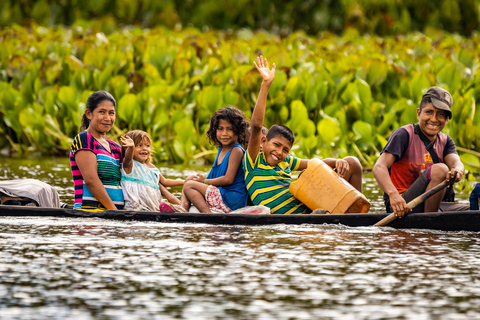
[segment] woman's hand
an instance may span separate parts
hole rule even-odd
[[[276,66],[275,63],[272,65],[272,69],[270,70],[268,66],[268,62],[266,58],[263,58],[263,56],[259,56],[258,58],[257,56],[257,62],[253,61],[256,68],[259,72],[261,76],[264,83],[269,85],[273,82],[275,75]]]

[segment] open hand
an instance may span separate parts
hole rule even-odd
[[[121,144],[122,142],[122,147],[129,148],[129,147],[133,147],[135,146],[134,142],[130,137],[125,135],[126,136],[120,136]]]
[[[271,71],[268,66],[268,62],[266,58],[263,58],[263,56],[259,56],[258,58],[257,56],[257,62],[253,61],[256,68],[259,72],[261,76],[263,81],[267,84],[271,84],[274,80],[276,67],[275,62],[272,66],[272,67]]]

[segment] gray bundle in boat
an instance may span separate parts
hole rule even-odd
[[[5,203],[4,199],[12,200],[16,200],[30,202],[34,203],[36,206],[43,207],[60,208],[61,205],[58,193],[53,187],[46,183],[35,179],[19,179],[15,180],[10,180],[0,181],[0,195],[2,198],[2,204]]]

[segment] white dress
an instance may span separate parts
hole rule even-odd
[[[122,167],[122,173],[121,184],[125,200],[125,210],[146,211],[159,211],[159,207],[162,199],[161,193],[159,187],[159,183],[160,171],[156,168],[149,168],[139,162],[132,159],[133,164],[131,173],[127,174]]]

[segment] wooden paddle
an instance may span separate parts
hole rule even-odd
[[[453,184],[455,179],[456,175],[457,172],[455,170],[454,177],[449,180],[451,181],[444,180],[444,181],[433,188],[422,194],[411,201],[407,204],[408,208],[412,209],[439,191],[448,186]],[[374,226],[384,226],[388,224],[397,218],[394,213],[392,213],[375,224]]]

